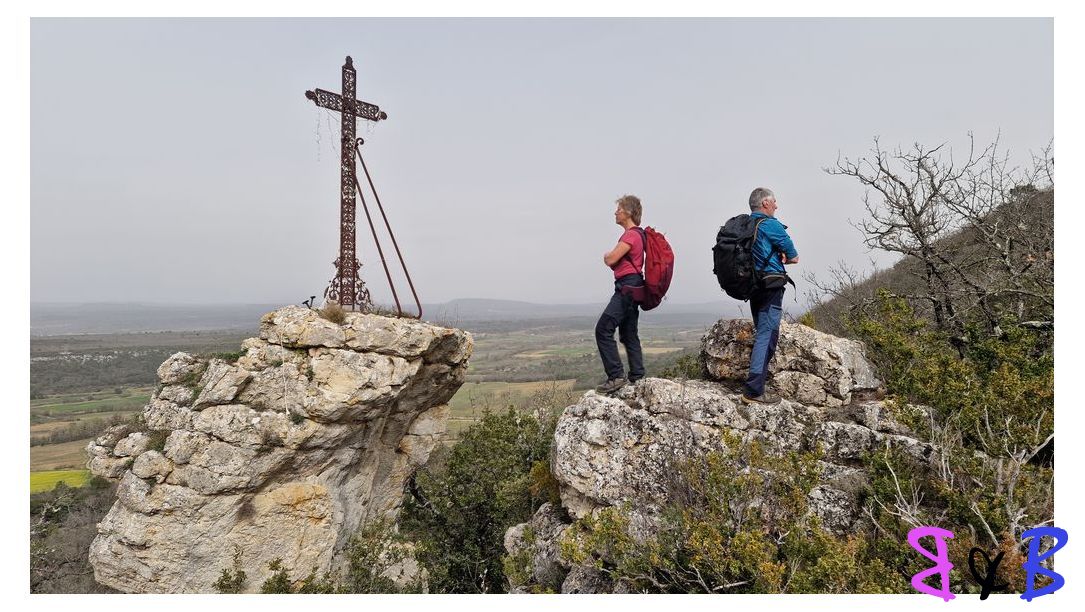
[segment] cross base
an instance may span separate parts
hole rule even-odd
[[[344,276],[341,272],[340,260],[338,257],[333,264],[336,270],[336,274],[330,281],[324,293],[325,299],[337,302],[342,307],[349,310],[370,311],[374,307],[370,292],[358,273],[362,264],[356,259],[353,266],[354,272],[353,279]],[[349,286],[350,280],[354,281],[353,292]]]

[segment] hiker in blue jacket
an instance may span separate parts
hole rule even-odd
[[[750,298],[750,306],[756,333],[748,377],[743,389],[742,402],[749,404],[774,404],[780,401],[779,397],[766,391],[765,387],[768,364],[774,356],[779,336],[784,291],[788,278],[783,265],[799,263],[797,251],[783,224],[774,217],[778,207],[774,193],[769,189],[760,187],[752,191],[749,200],[752,220],[760,220],[755,241],[752,247],[756,269],[764,273],[763,280]]]

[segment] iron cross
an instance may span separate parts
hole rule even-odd
[[[372,303],[368,290],[358,274],[361,264],[356,257],[356,230],[355,217],[356,203],[355,154],[356,120],[360,118],[374,122],[387,119],[387,114],[373,104],[356,99],[356,74],[351,57],[347,56],[342,69],[342,95],[320,89],[306,91],[304,95],[318,106],[341,112],[341,200],[340,205],[341,223],[339,256],[334,262],[337,272],[325,292],[325,298],[336,301],[345,308],[352,309],[370,307]]]

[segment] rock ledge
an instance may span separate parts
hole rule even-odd
[[[88,445],[89,467],[94,474],[119,481],[117,502],[101,522],[89,553],[97,582],[127,592],[155,593],[216,592],[212,586],[238,550],[249,590],[256,590],[269,574],[267,562],[280,557],[293,580],[343,567],[342,551],[361,523],[397,512],[406,478],[426,460],[446,429],[449,400],[462,383],[474,342],[469,334],[416,321],[349,312],[341,325],[324,319],[314,310],[291,305],[263,316],[259,337],[243,341],[241,356],[233,363],[218,358],[204,359],[184,353],[173,354],[157,371],[161,383],[142,413],[143,432],[123,425],[112,428]]]

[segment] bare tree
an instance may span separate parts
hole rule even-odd
[[[945,144],[930,148],[916,143],[909,149],[884,150],[876,137],[870,154],[853,160],[842,156],[826,173],[854,178],[867,188],[863,200],[867,216],[852,224],[862,233],[867,247],[902,255],[902,269],[917,280],[915,292],[904,291],[906,297],[929,313],[937,326],[960,340],[966,323],[980,319],[997,335],[1000,318],[1009,314],[1019,321],[1031,317],[1050,318],[1053,310],[1053,161],[1051,143],[1033,157],[1032,167],[1024,171],[1009,166],[1008,155],[1000,152],[998,139],[978,152],[971,134],[967,157],[956,160]],[[818,298],[850,296],[852,309],[862,305],[855,288],[871,279],[839,264],[827,283],[809,279],[819,294]]]

